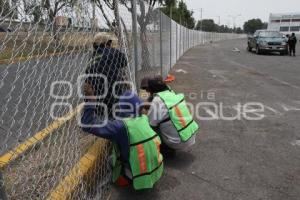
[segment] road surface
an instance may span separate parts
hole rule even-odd
[[[189,102],[196,106],[200,102],[210,104],[210,106],[200,106],[197,112],[203,117],[214,117],[214,120],[196,119],[202,127],[197,137],[197,144],[191,149],[186,152],[179,152],[176,158],[165,159],[165,173],[163,177],[153,190],[136,192],[129,188],[123,188],[113,187],[110,199],[132,199],[188,200],[192,199],[199,200],[299,200],[300,194],[300,89],[300,56],[294,57],[275,55],[258,55],[246,51],[246,40],[233,40],[203,46],[199,46],[187,52],[179,61],[173,71],[177,79],[172,85],[175,90],[187,94]],[[263,106],[262,112],[257,111],[253,114],[247,114],[247,110],[239,109],[248,103],[257,103],[250,108],[258,108],[259,104]],[[243,115],[238,119],[231,119],[237,115],[237,109]],[[264,117],[260,120],[253,121],[248,119],[249,115],[253,118]],[[237,47],[241,52],[232,50]],[[182,69],[179,73],[175,72]]]
[[[0,65],[0,103],[1,107],[0,112],[0,155],[15,147],[19,143],[23,142],[27,138],[33,135],[39,131],[47,127],[54,119],[50,116],[51,106],[54,103],[69,103],[74,106],[78,105],[82,101],[78,98],[77,91],[77,79],[84,71],[87,65],[88,54],[77,54],[75,55],[68,55],[29,61],[17,64],[5,65]],[[50,94],[51,90],[51,85],[57,81],[62,81],[69,82],[73,90],[66,84],[57,84],[54,88],[54,94],[58,96],[71,94],[71,97],[63,100]],[[68,112],[69,108],[65,106],[57,106],[54,110],[55,117],[60,117]]]

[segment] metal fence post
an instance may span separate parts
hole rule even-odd
[[[187,42],[186,43],[186,52],[188,50],[189,46],[189,38],[188,37],[189,31],[186,27],[186,38],[185,38]]]
[[[190,31],[192,32],[192,47],[194,47],[194,30]]]
[[[188,44],[187,49],[191,48],[190,47],[190,30],[188,29],[187,39],[188,43],[186,44]]]
[[[192,33],[193,39],[193,47],[195,47],[195,31],[194,30],[192,31],[193,35]]]
[[[188,31],[189,31],[186,27],[186,38],[185,36],[186,44],[186,52],[187,50],[189,45],[188,42],[189,44],[188,35]]]
[[[0,171],[0,200],[7,200],[7,198],[4,185],[4,180],[1,170]]]
[[[182,36],[182,32],[181,25],[179,25],[179,34],[180,32],[179,37],[179,57],[181,57],[181,48],[182,44],[181,46],[182,40],[181,42]]]
[[[95,31],[96,28],[96,19],[95,21],[96,17],[96,2],[94,1],[92,1],[92,5],[93,11],[92,16],[93,14],[92,18],[93,17],[92,25],[91,29],[92,27],[92,34],[94,37],[96,30]]]
[[[163,43],[162,45],[163,41],[162,36],[163,38],[162,31],[162,25],[163,27],[162,19],[163,15],[162,17],[162,13],[160,10],[160,58],[161,72],[161,76],[163,76]]]
[[[138,79],[138,44],[137,40],[138,36],[137,19],[137,13],[136,0],[133,0],[131,1],[132,5],[132,15],[133,21],[132,25],[133,33],[134,53],[134,69],[135,79],[136,87],[137,91],[139,89],[138,84],[139,86]]]
[[[190,47],[190,30],[188,28],[187,41],[188,39],[188,44],[187,51]]]
[[[172,68],[172,9],[171,7],[170,18],[171,16],[170,21],[170,71]]]
[[[185,46],[184,41],[184,34],[185,36],[184,32],[185,30],[183,26],[182,29],[182,45],[181,43],[182,47],[182,56],[184,52],[184,44]]]
[[[176,63],[178,59],[178,25],[176,22]]]

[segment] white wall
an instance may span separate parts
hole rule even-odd
[[[285,34],[289,34],[293,32],[300,34],[300,13],[285,13],[281,14],[270,14],[269,22],[268,26],[268,30],[274,30],[279,31]],[[288,31],[287,29],[286,31],[280,30],[280,27],[288,27]],[[292,30],[291,27],[299,27],[299,31]]]

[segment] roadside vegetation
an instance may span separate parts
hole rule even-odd
[[[92,41],[92,35],[88,33],[66,33],[61,36],[59,41],[54,39],[51,35],[43,33],[32,33],[34,34],[23,32],[19,33],[1,33],[0,36],[1,45],[0,48],[0,61],[7,60],[11,60],[23,58],[25,59],[29,57],[41,56],[45,56],[51,54],[72,53],[80,50],[81,52],[87,50],[91,47]]]

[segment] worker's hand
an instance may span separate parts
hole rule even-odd
[[[144,104],[140,107],[140,111],[139,109],[141,115],[148,115],[148,113],[150,109],[150,103],[146,103]]]
[[[89,99],[96,100],[96,99],[93,87],[92,85],[88,83],[84,83],[84,93],[86,97],[89,97]]]
[[[149,109],[144,108],[146,107],[141,107],[140,110],[140,114],[143,115],[148,115],[148,113]]]

